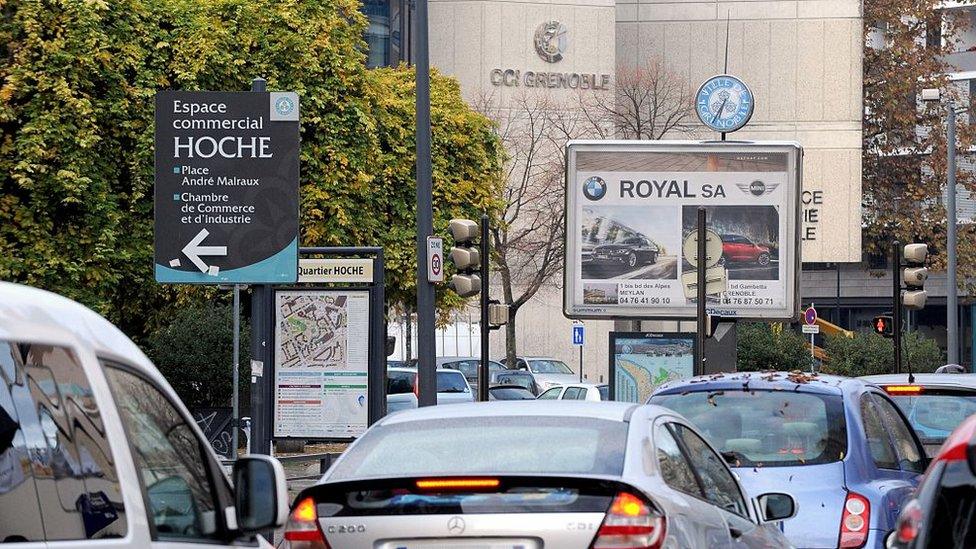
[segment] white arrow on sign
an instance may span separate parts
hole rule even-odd
[[[227,250],[226,246],[200,246],[201,242],[210,234],[206,229],[202,229],[187,245],[183,247],[182,252],[201,272],[216,275],[216,268],[210,268],[199,256],[227,256]]]

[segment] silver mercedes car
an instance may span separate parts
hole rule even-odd
[[[777,523],[795,515],[795,500],[786,493],[771,493],[749,500],[723,459],[688,421],[663,407],[609,402],[563,401],[501,401],[431,407],[401,412],[377,422],[343,454],[319,482],[298,494],[284,532],[285,546],[294,549],[480,549],[717,548],[790,548]]]

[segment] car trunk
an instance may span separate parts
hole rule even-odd
[[[837,548],[842,509],[847,495],[843,463],[838,461],[832,463],[813,465],[781,467],[747,467],[733,468],[749,496],[754,497],[770,492],[785,492],[794,496],[798,505],[798,512],[795,518],[782,522],[782,529],[791,542],[799,548]]]
[[[347,549],[418,549],[465,548],[496,549],[589,548],[616,494],[621,490],[633,490],[613,480],[552,477],[506,477],[451,479],[440,477],[428,479],[380,479],[319,485],[309,488],[298,500],[310,495],[316,500],[319,525],[331,547]],[[481,488],[420,488],[420,482],[487,480],[498,481],[498,485]]]

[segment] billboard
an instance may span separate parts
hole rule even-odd
[[[308,438],[355,438],[366,430],[368,417],[367,378],[369,350],[369,294],[367,290],[284,290],[275,293],[275,369],[274,436]]]
[[[564,314],[570,318],[676,318],[696,316],[695,293],[686,294],[681,276],[695,270],[682,256],[682,240],[695,229],[698,206],[707,208],[707,227],[722,236],[722,255],[719,262],[728,280],[724,293],[710,296],[706,305],[709,314],[724,317],[775,319],[794,318],[798,305],[800,182],[802,149],[795,143],[573,141],[567,145],[566,252],[564,267]]]
[[[610,332],[610,346],[612,354],[610,362],[610,373],[611,400],[644,404],[656,388],[669,381],[692,377],[695,353],[695,335],[690,333],[638,333]]]

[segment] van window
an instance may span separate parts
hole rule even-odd
[[[57,346],[0,342],[0,543],[22,541],[60,541],[124,537],[127,528],[123,502],[114,459],[107,440],[105,428],[89,382],[80,364],[70,350]]]
[[[107,364],[104,369],[133,451],[133,456],[147,499],[149,518],[154,528],[154,538],[185,541],[221,539],[219,504],[215,491],[216,480],[208,463],[201,441],[176,407],[153,384],[130,372]]]

